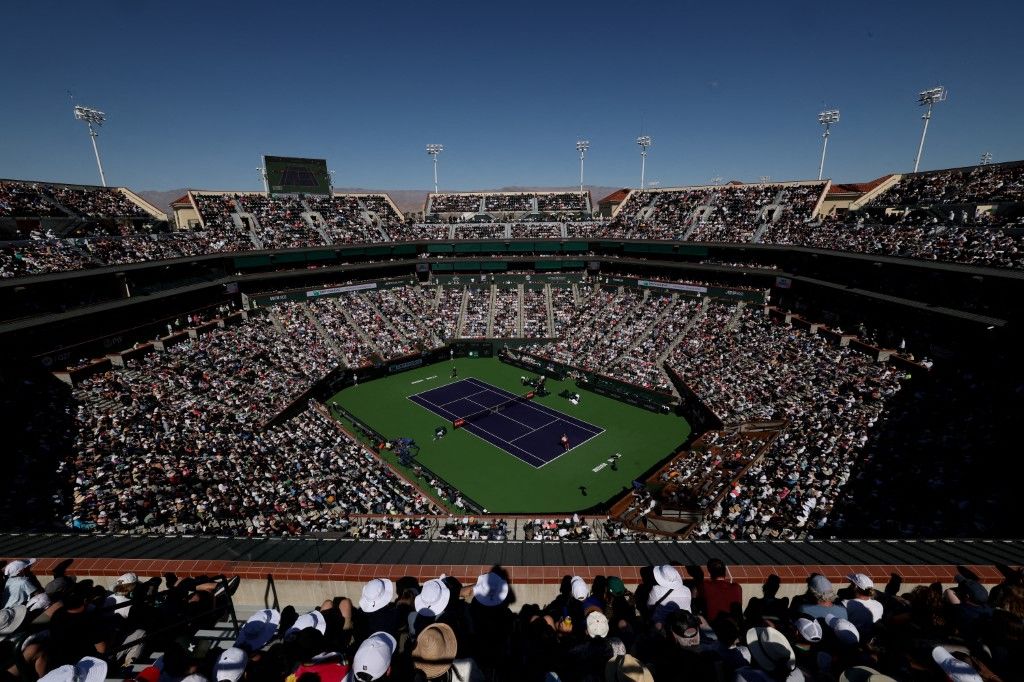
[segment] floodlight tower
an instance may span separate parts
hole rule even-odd
[[[984,166],[989,164],[992,162],[993,156],[991,152],[985,151],[981,156],[979,165]]]
[[[839,109],[822,111],[818,117],[819,123],[824,126],[823,139],[823,147],[819,169],[818,180],[823,179],[823,171],[826,155],[827,146],[830,134],[830,127],[841,119]]]
[[[576,148],[579,153],[580,163],[580,193],[583,194],[584,190],[584,160],[586,151],[590,148],[590,141],[581,139],[577,141]]]
[[[264,186],[264,190],[269,196],[269,183],[265,166],[259,166],[255,168],[259,174]]]
[[[645,173],[645,167],[648,150],[652,144],[652,138],[646,134],[636,139],[636,143],[640,146],[641,150],[642,163],[641,168],[641,178],[640,189],[644,189]]]
[[[922,154],[929,123],[932,116],[932,111],[934,104],[945,101],[948,93],[943,86],[939,86],[919,93],[918,100],[919,105],[927,107],[925,112],[922,116],[924,123],[918,151],[915,160],[913,172],[917,173]]]
[[[438,191],[438,156],[444,149],[443,144],[426,144],[426,153],[432,157],[433,161],[433,169],[434,189],[435,195]]]
[[[102,184],[105,188],[107,185],[97,145],[98,129],[105,121],[106,116],[104,112],[91,108],[78,105],[74,105],[74,119],[86,122],[93,148]]]

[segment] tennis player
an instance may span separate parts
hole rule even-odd
[[[560,439],[561,444],[565,452],[570,448],[569,441],[567,435],[563,433]]]

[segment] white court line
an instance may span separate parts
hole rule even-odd
[[[536,428],[532,429],[526,433],[514,439],[512,439],[513,441],[518,440],[525,436],[530,435],[553,424],[559,423],[560,420],[556,419],[541,426]]]
[[[506,444],[523,454],[532,460],[543,462],[539,465],[532,464],[524,460],[524,462],[536,469],[542,468],[562,457],[578,447],[582,446],[594,438],[599,436],[606,431],[602,428],[596,433],[590,433],[590,429],[580,426],[588,423],[581,420],[577,422],[570,421],[566,419],[562,419],[563,414],[552,408],[539,409],[528,402],[522,403],[546,415],[556,417],[557,421],[561,421],[568,425],[578,428],[590,434],[587,438],[559,454],[558,456],[546,461],[534,454],[516,445],[510,441],[479,426],[476,422],[472,422],[463,427],[463,430],[478,438],[494,447],[502,449],[500,445],[488,440],[468,429],[467,426],[474,426],[481,431],[495,438],[496,440]],[[425,393],[461,382],[466,381],[478,386],[482,385],[490,387],[479,392],[489,391],[499,395],[506,394],[516,396],[514,394],[471,377],[458,379],[434,388],[406,397],[416,404],[425,409],[431,409],[411,399],[417,397]],[[434,406],[445,413],[455,416],[448,418],[453,421],[461,417],[430,400],[419,398],[424,402]],[[505,416],[500,413],[494,413],[500,416]],[[598,428],[593,425],[588,425],[592,428]],[[516,420],[509,418],[512,422]],[[550,423],[544,426],[550,426]]]
[[[556,417],[565,423],[570,424],[589,433],[597,427],[598,431],[592,435],[598,435],[606,430],[598,427],[578,418],[573,417],[557,410],[543,405],[534,405],[529,401],[522,403],[532,409],[551,417]],[[491,386],[484,382],[473,377],[469,377],[465,379],[472,382],[476,385],[482,385]],[[514,396],[515,394],[499,387],[492,387],[492,392],[499,392]]]
[[[441,385],[432,389],[428,389],[423,391],[406,397],[410,398],[421,395],[425,393],[441,389],[442,388],[456,384],[463,381],[467,381],[469,380],[464,378],[462,379],[457,379],[446,384]],[[430,378],[436,378],[436,374],[434,377],[427,377]]]
[[[543,459],[530,452],[487,430],[479,426],[474,422],[469,423],[461,428],[465,431],[494,447],[501,447],[468,429],[468,426],[472,425],[487,434],[517,450],[531,459],[537,461],[543,462]],[[450,411],[428,400],[420,398],[423,401],[450,415],[455,415]],[[539,466],[528,462],[524,462],[535,468],[539,468],[544,465],[543,463]],[[412,400],[412,396],[408,396],[409,400],[422,407],[426,407]],[[460,418],[456,414],[452,420]],[[429,410],[431,408],[424,408]]]
[[[413,385],[421,383],[425,380],[424,379],[420,379],[410,382]]]
[[[472,396],[479,395],[480,393],[489,392],[485,389],[468,395],[440,404],[442,405],[446,405],[463,400],[467,400],[483,407],[488,407],[481,404],[474,400],[471,400]]]

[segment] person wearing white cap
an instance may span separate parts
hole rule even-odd
[[[848,618],[861,632],[866,634],[870,633],[875,623],[881,621],[884,611],[883,604],[875,598],[874,583],[870,577],[862,573],[855,573],[847,576],[850,581],[854,594],[853,598],[844,600],[840,603],[847,609]]]
[[[361,643],[352,660],[352,664],[346,682],[371,682],[384,678],[389,672],[392,658],[397,646],[396,638],[385,632],[376,632]]]
[[[106,662],[98,658],[86,656],[73,665],[63,665],[56,668],[39,678],[39,682],[105,682],[108,666]]]
[[[748,649],[754,661],[761,669],[771,673],[787,672],[793,670],[796,665],[795,653],[786,637],[778,630],[768,627],[755,627],[748,630],[745,638]]]
[[[3,589],[3,603],[1,608],[27,604],[30,598],[41,589],[31,571],[31,566],[37,561],[34,559],[11,561],[4,566],[4,575],[6,579]]]
[[[235,647],[230,647],[223,652],[214,667],[214,676],[212,682],[238,682],[243,675],[248,662],[248,656],[243,649]]]
[[[254,652],[263,648],[274,636],[280,623],[280,613],[275,609],[263,609],[251,616],[240,630],[234,646],[249,652]]]
[[[385,631],[396,637],[403,626],[403,615],[395,601],[395,583],[388,578],[377,578],[369,581],[364,585],[358,604],[359,608],[353,615],[356,629],[361,637],[365,637],[374,632]]]
[[[473,588],[473,600],[485,606],[494,607],[503,604],[508,596],[509,588],[507,581],[500,575],[494,572],[488,572],[479,576]]]
[[[830,614],[825,617],[825,624],[831,628],[839,642],[845,645],[852,646],[856,646],[860,640],[860,634],[857,628],[848,619],[842,618]]]
[[[579,576],[574,576],[571,578],[570,585],[571,591],[573,598],[579,601],[585,601],[589,594],[589,589],[584,579]]]
[[[673,612],[678,610],[691,611],[691,601],[692,597],[690,589],[684,585],[683,580],[675,567],[670,565],[662,565],[653,567],[653,575],[655,582],[648,595],[647,606],[651,611],[653,623],[663,624],[666,618]]]

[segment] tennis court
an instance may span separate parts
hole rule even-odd
[[[601,434],[604,429],[512,393],[475,378],[467,378],[409,396],[410,401],[450,421],[467,420],[460,428],[473,434],[537,469],[567,453],[560,441],[563,434],[568,438],[571,450]]]

